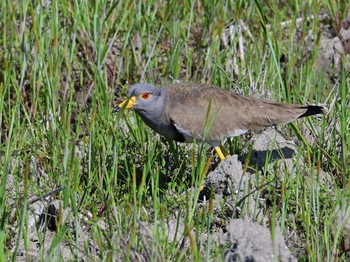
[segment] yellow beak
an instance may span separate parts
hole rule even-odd
[[[117,112],[124,107],[127,109],[129,109],[136,105],[137,104],[136,99],[136,97],[134,96],[130,98],[125,100],[122,102],[117,106],[113,109],[113,112]],[[124,105],[125,104],[127,105]]]
[[[129,109],[136,105],[136,97],[134,96],[129,99],[127,99],[122,102],[118,105],[121,109],[127,101],[127,103],[125,107],[127,109]]]

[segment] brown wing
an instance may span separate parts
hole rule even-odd
[[[165,109],[176,127],[180,133],[184,133],[198,139],[203,139],[203,135],[205,126],[209,126],[209,122],[213,121],[208,134],[205,140],[219,140],[224,138],[238,135],[247,130],[259,130],[275,124],[286,123],[290,122],[305,114],[308,110],[307,106],[298,105],[265,101],[250,97],[243,96],[239,94],[212,86],[208,85],[194,84],[176,84],[176,85],[164,87],[168,89],[168,96]],[[208,116],[208,109],[210,103],[210,113]]]

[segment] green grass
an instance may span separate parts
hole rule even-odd
[[[122,259],[133,260],[140,254],[151,260],[222,260],[225,247],[217,244],[212,235],[216,228],[224,228],[230,218],[242,217],[249,214],[249,204],[243,200],[248,196],[267,199],[264,214],[269,217],[272,233],[278,224],[285,236],[293,232],[304,241],[298,244],[300,261],[342,261],[350,258],[344,247],[343,228],[349,216],[350,158],[349,72],[345,65],[349,58],[343,55],[344,66],[338,75],[327,77],[317,69],[318,46],[323,24],[329,25],[333,34],[337,35],[348,11],[342,1],[216,1],[105,1],[28,1],[21,2],[6,0],[0,3],[0,219],[0,261],[15,260],[21,248],[29,257],[33,211],[32,197],[38,197],[43,203],[55,199],[61,200],[57,231],[49,242],[38,227],[40,251],[37,255],[40,260],[65,260],[61,251],[62,246],[69,246],[72,254],[95,255],[96,260]],[[145,125],[135,113],[111,114],[118,98],[125,98],[128,85],[144,81],[160,85],[177,81],[207,83],[272,100],[314,104],[325,103],[330,112],[320,118],[309,118],[281,128],[284,134],[299,141],[293,176],[288,170],[255,174],[263,177],[263,183],[249,186],[244,193],[216,201],[198,202],[200,188],[212,154],[207,145],[188,146],[174,143],[169,145]],[[226,144],[231,154],[240,153],[248,146],[247,137],[239,137]],[[166,231],[169,222],[178,224],[180,238],[169,241]],[[332,178],[332,188],[320,178],[321,169]],[[316,44],[308,48],[304,43],[309,34]],[[311,143],[303,136],[308,129],[315,140]],[[59,187],[65,187],[47,199],[46,194]],[[254,206],[254,219],[264,223]],[[68,222],[63,221],[63,211],[69,209]],[[320,21],[319,13],[328,14],[328,19]],[[99,251],[94,254],[89,243]],[[301,40],[295,42],[295,31]]]

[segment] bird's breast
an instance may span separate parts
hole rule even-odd
[[[144,114],[139,114],[142,120],[152,129],[156,132],[164,137],[169,140],[172,140],[180,142],[185,142],[186,140],[184,136],[180,133],[179,133],[174,125],[171,121],[170,119],[158,118],[152,118],[142,115]]]

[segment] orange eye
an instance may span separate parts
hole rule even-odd
[[[144,93],[140,96],[144,99],[148,99],[150,97],[150,93]]]

